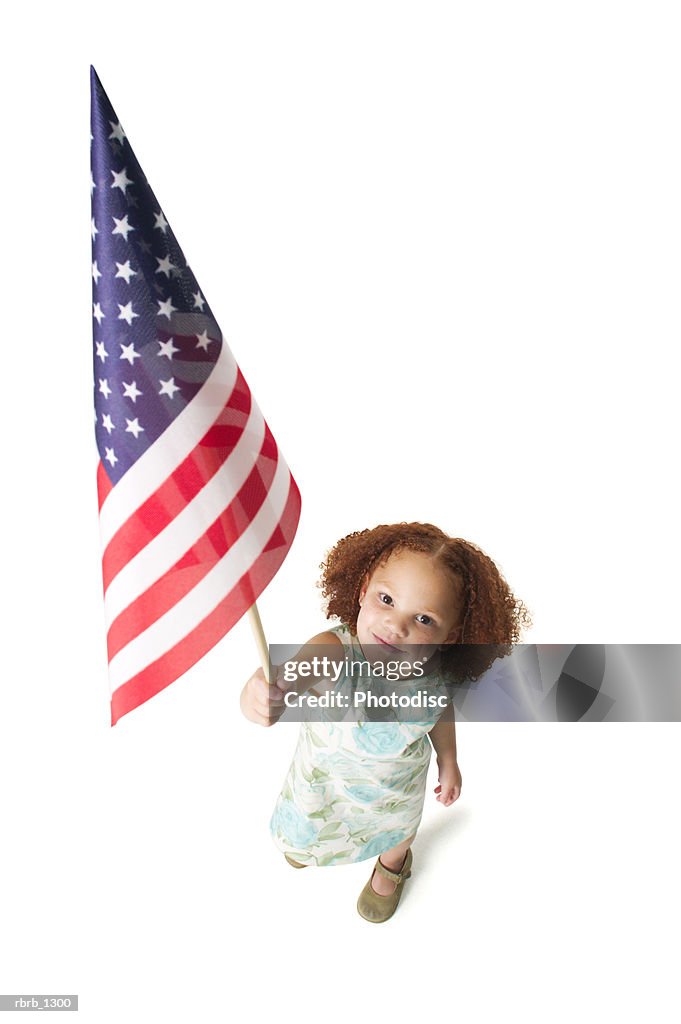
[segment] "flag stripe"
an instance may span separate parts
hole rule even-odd
[[[97,468],[97,479],[98,507],[100,511],[105,500],[113,487],[100,458]]]
[[[107,638],[108,650],[110,659],[167,611],[187,592],[193,588],[226,553],[229,548],[239,537],[265,500],[275,469],[275,463],[269,458],[259,458],[234,499],[220,514],[203,534],[170,569],[123,609],[112,622]],[[267,447],[270,436],[263,444],[261,452]]]
[[[160,618],[113,657],[109,663],[111,685],[113,690],[161,656],[163,652],[171,647],[176,638],[189,632],[210,613],[225,593],[233,589],[243,573],[243,565],[255,562],[273,533],[286,505],[291,477],[286,465],[281,459],[277,464],[277,468],[267,501],[263,503],[252,521],[234,544],[197,585]]]
[[[104,590],[108,589],[115,576],[159,533],[164,530],[219,470],[241,437],[253,404],[249,389],[239,371],[235,386],[229,399],[219,416],[194,449],[172,474],[126,521],[107,545],[103,555]],[[156,445],[165,444],[163,434]],[[259,409],[256,414],[262,418]]]
[[[290,477],[290,490],[287,503],[280,522],[273,535],[279,533],[281,540],[276,550],[272,550],[269,543],[265,547],[264,555],[241,577],[236,585],[204,619],[180,641],[147,666],[113,691],[111,703],[111,725],[115,724],[124,715],[157,694],[190,668],[226,634],[257,599],[276,573],[294,538],[300,514],[300,494],[294,480]]]
[[[155,444],[144,452],[119,481],[104,501],[100,511],[100,529],[102,548],[106,547],[116,532],[125,522],[134,510],[142,504],[160,487],[173,471],[194,449],[224,408],[226,395],[231,395],[236,381],[238,369],[234,358],[227,345],[223,345],[216,364],[201,390],[201,401],[190,402],[162,434],[163,445]]]
[[[108,587],[105,598],[106,622],[111,623],[127,604],[141,594],[169,569],[210,526],[225,508],[231,504],[253,467],[254,460],[263,442],[265,424],[259,409],[254,405],[252,416],[245,428],[237,445],[218,471],[203,488],[196,499],[188,504],[136,555],[120,571]]]

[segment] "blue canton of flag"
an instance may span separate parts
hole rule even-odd
[[[100,100],[93,112],[92,137],[92,169],[93,316],[95,347],[95,379],[96,441],[110,480],[115,483],[192,400],[212,371],[222,346],[222,336],[193,274],[93,69]]]

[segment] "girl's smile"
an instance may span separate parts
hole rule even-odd
[[[381,645],[384,645],[394,651],[401,653],[406,653],[399,648],[388,642],[381,637],[377,636],[376,634],[372,634],[375,641]]]

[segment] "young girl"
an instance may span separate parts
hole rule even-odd
[[[381,923],[393,915],[412,866],[411,846],[421,819],[432,744],[436,752],[439,776],[436,799],[447,807],[459,798],[462,781],[457,761],[453,706],[424,711],[422,722],[303,722],[297,747],[270,823],[273,839],[293,867],[345,864],[378,856],[371,875],[356,904],[362,918]],[[401,523],[353,533],[336,543],[323,566],[320,585],[327,602],[327,618],[337,617],[343,625],[314,636],[299,655],[320,644],[357,660],[372,646],[398,658],[409,651],[439,649],[441,679],[476,680],[498,657],[508,654],[530,620],[526,607],[516,599],[491,559],[470,542],[449,537],[433,525]],[[247,719],[262,725],[273,725],[283,711],[285,683],[267,683],[261,669],[248,680],[241,694],[241,708]]]

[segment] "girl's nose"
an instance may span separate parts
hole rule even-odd
[[[404,639],[408,634],[408,627],[405,619],[393,612],[386,618],[385,627],[390,635],[385,639],[391,640]]]

